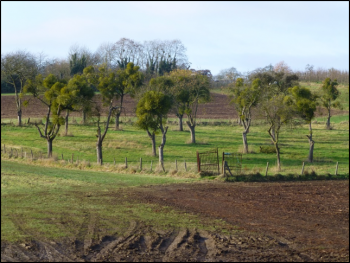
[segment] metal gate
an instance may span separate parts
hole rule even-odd
[[[197,164],[198,172],[204,171],[209,172],[220,174],[219,167],[218,148],[214,149],[214,150],[201,153],[200,154],[197,150]]]
[[[239,174],[241,173],[242,159],[242,154],[238,153],[227,153],[223,152],[222,159],[222,173],[225,173],[225,161],[226,163],[226,167],[230,169],[227,170],[230,172],[231,176],[234,174],[238,175]]]

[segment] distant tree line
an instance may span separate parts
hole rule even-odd
[[[218,74],[213,77],[214,87],[218,88],[222,87],[226,87],[240,77],[244,79],[258,72],[268,71],[267,70],[279,72],[280,71],[288,72],[290,74],[295,74],[301,82],[314,82],[321,83],[325,78],[336,79],[339,84],[349,85],[349,71],[343,70],[338,70],[333,68],[327,69],[320,68],[314,69],[314,66],[307,64],[304,71],[293,71],[283,60],[274,66],[270,64],[270,65],[247,72],[243,73],[238,71],[234,66],[230,68],[221,70]]]

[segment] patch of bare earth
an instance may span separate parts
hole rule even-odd
[[[82,224],[77,228],[74,238],[58,240],[46,240],[30,229],[24,229],[21,220],[14,217],[13,222],[19,230],[32,237],[32,242],[13,244],[1,241],[1,262],[24,261],[109,261],[137,262],[144,261],[160,262],[179,261],[189,262],[198,261],[234,262],[243,261],[349,261],[349,181],[318,181],[312,182],[263,183],[212,183],[179,184],[142,187],[110,194],[111,202],[123,199],[128,202],[158,204],[172,207],[179,213],[193,213],[200,216],[206,224],[212,224],[213,219],[224,219],[234,229],[239,226],[240,231],[231,232],[235,234],[225,235],[199,229],[183,228],[169,228],[165,230],[156,226],[148,225],[141,221],[131,221],[123,233],[116,231],[112,234],[102,227],[97,216],[93,214],[86,214]]]
[[[198,118],[213,119],[225,119],[230,120],[239,118],[238,117],[237,113],[233,106],[229,104],[231,99],[228,96],[216,93],[212,93],[212,100],[208,103],[199,105],[197,116]],[[22,115],[24,119],[32,117],[35,118],[44,117],[47,112],[47,108],[37,99],[28,95],[24,96],[23,100],[29,100],[29,103],[27,107],[23,107],[23,111]],[[1,118],[17,118],[16,106],[14,96],[1,96]],[[134,99],[127,95],[124,100],[123,104],[124,110],[121,116],[135,116],[135,111],[137,100]],[[94,101],[104,109],[104,113],[107,113],[108,109],[102,105],[101,95],[95,95]],[[343,114],[349,113],[348,112],[335,109],[332,111],[332,115]],[[316,114],[317,116],[326,115],[325,109],[319,108]],[[83,115],[79,112],[71,112],[70,116],[80,117]],[[169,117],[177,117],[173,114],[170,114]],[[253,114],[256,114],[253,109]]]

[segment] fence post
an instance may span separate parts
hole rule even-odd
[[[200,160],[198,150],[197,152],[197,169],[199,173],[200,171]]]
[[[31,148],[31,159],[33,162],[33,153]]]
[[[335,176],[337,176],[338,168],[338,161],[336,164]]]
[[[304,167],[305,163],[303,161],[302,165],[301,176],[302,176],[304,171]]]
[[[151,160],[151,169],[150,169],[152,173],[152,168],[153,160]]]
[[[177,160],[175,160],[175,164],[176,172],[178,169],[177,164]]]
[[[140,159],[140,169],[142,172],[142,156]]]
[[[220,174],[219,163],[218,151],[218,147],[216,150],[217,156],[217,164],[218,170],[218,174]]]
[[[269,163],[268,161],[267,163],[265,175],[266,176],[267,176]]]
[[[128,168],[127,159],[127,157],[125,157],[125,167]]]
[[[185,172],[186,171],[187,173],[187,168],[186,161],[184,161]]]
[[[23,147],[21,147],[21,157],[23,160]]]

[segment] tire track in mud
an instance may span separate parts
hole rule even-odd
[[[114,253],[117,248],[118,245],[124,242],[131,237],[135,230],[136,230],[137,222],[135,221],[131,221],[129,227],[122,237],[116,238],[114,234],[114,236],[107,236],[103,237],[100,243],[94,245],[94,246],[90,247],[91,251],[100,251],[93,255],[91,255],[86,257],[87,260],[92,261],[97,261],[102,260],[108,257],[109,254]]]
[[[32,241],[27,244],[22,242],[22,247],[18,245],[15,245],[16,249],[14,261],[36,261],[61,262],[65,261],[66,262],[74,262],[74,259],[71,258],[63,253],[47,242],[42,240],[34,230],[27,229],[22,226],[24,226],[24,222],[14,215],[12,215],[11,220],[15,226],[18,230],[26,235],[30,236],[33,241]],[[15,259],[19,256],[23,256],[19,258]],[[55,244],[55,242],[51,242]]]
[[[74,248],[75,252],[79,257],[84,258],[85,258],[88,253],[88,251],[91,246],[93,241],[92,239],[97,223],[97,216],[94,214],[89,213],[84,219],[81,225],[76,238],[74,241]]]

